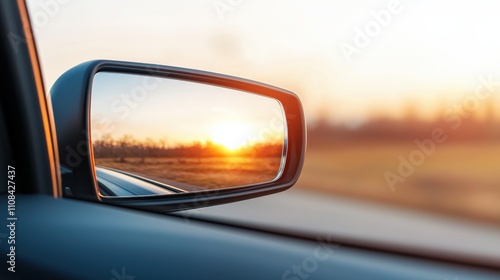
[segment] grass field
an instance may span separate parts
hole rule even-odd
[[[500,223],[500,144],[469,145],[463,144],[448,144],[436,147],[435,152],[425,157],[424,161],[420,166],[416,166],[412,174],[404,178],[404,182],[396,184],[391,189],[384,176],[386,170],[398,174],[399,156],[408,159],[410,153],[416,149],[416,145],[392,145],[382,144],[360,145],[343,145],[333,146],[326,149],[308,149],[304,169],[296,187],[320,192],[333,195],[341,195],[385,203],[393,204],[438,213],[491,222]]]
[[[96,164],[121,170],[143,175],[153,178],[164,179],[197,186],[201,186],[206,189],[223,188],[253,184],[272,181],[278,174],[281,158],[257,158],[235,157],[217,157],[213,158],[145,158],[144,161],[140,158],[126,158],[125,163],[114,158],[96,158]]]

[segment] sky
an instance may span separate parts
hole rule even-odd
[[[481,77],[500,78],[500,2],[496,0],[452,1],[396,0],[374,1],[363,0],[345,1],[320,0],[312,1],[285,0],[281,1],[247,0],[198,0],[176,1],[154,0],[135,1],[129,0],[52,0],[27,0],[41,62],[45,86],[48,90],[60,74],[78,64],[92,59],[112,59],[177,66],[216,72],[257,80],[295,92],[303,102],[309,123],[323,116],[334,122],[356,123],[377,115],[401,117],[410,103],[421,117],[429,118],[439,114],[438,109],[451,108],[471,95],[480,83]]]
[[[234,149],[253,144],[279,141],[283,143],[285,132],[285,124],[282,106],[277,100],[267,97],[227,88],[180,80],[130,74],[107,72],[99,72],[94,77],[92,85],[91,110],[92,141],[100,140],[107,135],[112,136],[116,141],[126,135],[131,136],[137,141],[144,141],[148,139],[156,142],[163,141],[166,146],[175,146],[181,144],[204,143],[208,141],[223,145],[227,148]]]

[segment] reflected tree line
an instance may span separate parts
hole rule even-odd
[[[262,158],[281,157],[283,147],[282,142],[261,142],[244,146],[234,150],[228,150],[225,146],[209,141],[202,142],[198,141],[190,143],[183,143],[172,146],[166,146],[166,140],[154,140],[149,138],[144,140],[135,139],[132,135],[125,135],[116,139],[111,134],[107,134],[97,140],[93,141],[94,158],[113,158],[123,162],[128,158],[139,158],[143,161],[147,158],[199,158],[222,157],[255,157]]]

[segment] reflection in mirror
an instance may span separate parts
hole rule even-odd
[[[108,72],[99,72],[94,76],[91,100],[91,135],[96,172],[101,194],[107,196],[128,196],[170,194],[244,186],[273,181],[279,176],[283,167],[286,138],[286,126],[282,105],[275,99],[243,91],[182,80]]]

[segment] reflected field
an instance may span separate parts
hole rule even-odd
[[[216,189],[247,185],[273,181],[277,175],[276,171],[280,169],[281,157],[254,158],[242,157],[213,157],[209,158],[171,157],[137,158],[133,157],[121,160],[114,158],[96,158],[95,161],[98,166],[104,166],[128,172],[151,179],[168,184],[180,185],[177,183],[187,184],[190,191],[208,189]]]

